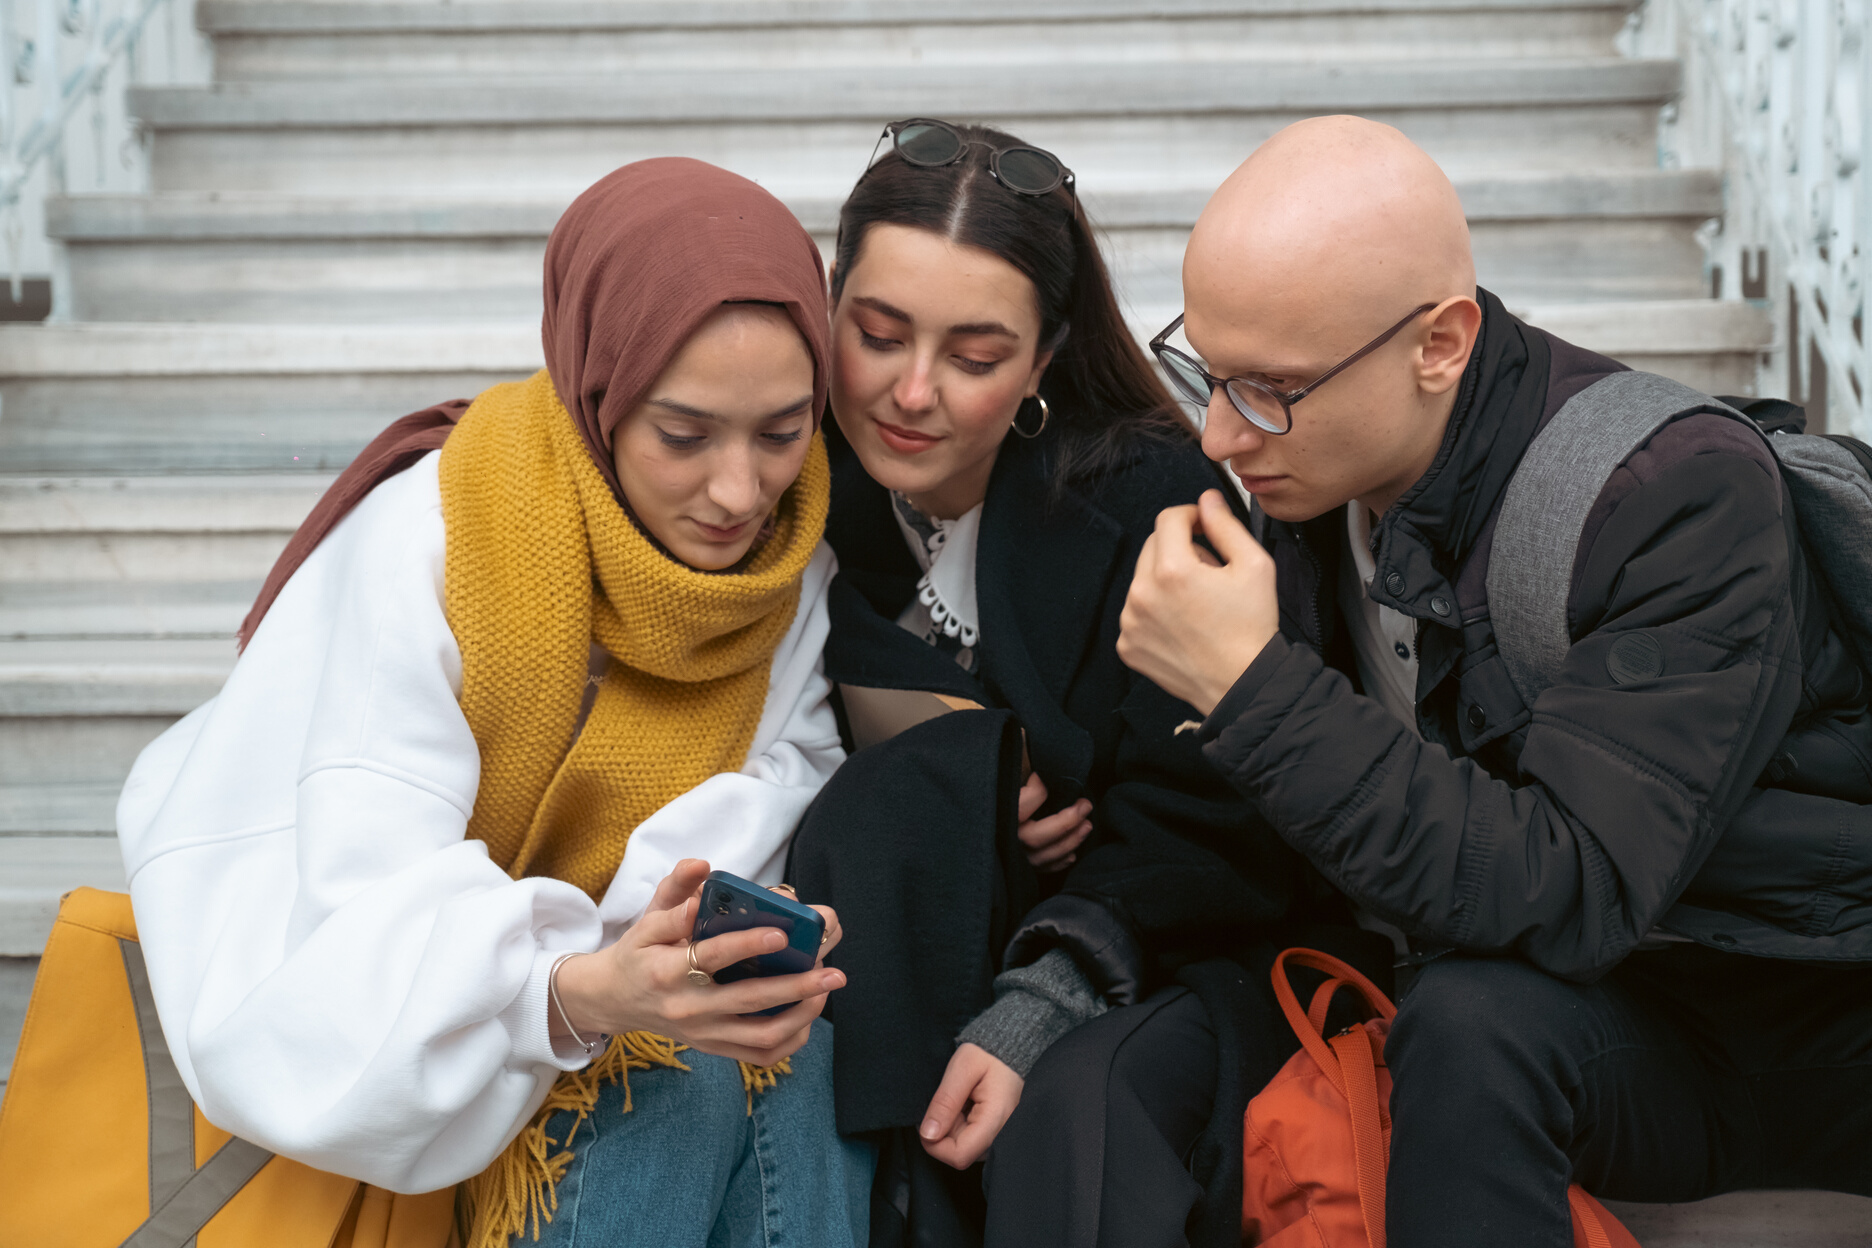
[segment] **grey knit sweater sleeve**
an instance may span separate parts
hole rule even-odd
[[[960,1033],[957,1043],[974,1043],[1010,1067],[1024,1079],[1044,1051],[1071,1029],[1109,1010],[1067,951],[1055,948],[1030,965],[1005,971],[994,980],[996,1000]]]

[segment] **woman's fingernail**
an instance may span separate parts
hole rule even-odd
[[[840,988],[845,984],[845,976],[836,969],[825,974],[822,978],[822,986],[829,990]]]
[[[921,1125],[919,1132],[924,1140],[934,1141],[940,1138],[942,1131],[940,1124],[934,1118],[926,1118]]]
[[[782,933],[776,930],[770,930],[762,936],[762,947],[768,949],[778,949],[786,943],[786,938]]]

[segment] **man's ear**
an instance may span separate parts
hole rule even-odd
[[[1481,315],[1480,307],[1472,297],[1458,296],[1445,300],[1427,315],[1418,362],[1419,386],[1428,394],[1443,394],[1458,384],[1467,366],[1479,334]]]

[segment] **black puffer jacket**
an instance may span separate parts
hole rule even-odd
[[[1356,688],[1356,663],[1335,596],[1347,522],[1341,510],[1297,526],[1269,521],[1264,534],[1276,560],[1283,630],[1214,710],[1202,731],[1206,753],[1284,836],[1347,894],[1428,945],[1521,955],[1555,974],[1585,981],[1605,972],[1652,934],[1675,934],[1723,949],[1789,959],[1872,960],[1872,727],[1862,672],[1832,630],[1802,553],[1771,452],[1750,429],[1713,413],[1688,414],[1665,426],[1617,469],[1589,514],[1573,565],[1549,570],[1570,582],[1568,617],[1573,644],[1557,682],[1524,708],[1497,653],[1485,590],[1496,509],[1529,440],[1567,399],[1620,366],[1522,324],[1483,291],[1484,324],[1441,451],[1428,473],[1375,526],[1373,599],[1419,620],[1418,737]],[[1607,665],[1612,644],[1631,631],[1650,635],[1666,657],[1661,678],[1622,685]]]
[[[1317,880],[1206,763],[1192,734],[1175,731],[1194,711],[1124,666],[1115,653],[1118,618],[1139,550],[1161,510],[1224,484],[1193,443],[1137,438],[1127,462],[1095,483],[1052,490],[1053,439],[1008,439],[995,464],[978,540],[976,582],[982,638],[979,679],[894,623],[916,591],[918,570],[891,515],[888,492],[871,479],[832,421],[826,425],[835,486],[827,536],[841,563],[829,597],[833,628],[826,650],[826,673],[839,684],[926,689],[1012,710],[1024,731],[1033,767],[1048,785],[1047,812],[1090,796],[1096,835],[1043,912],[1016,930],[1018,966],[1052,945],[1066,944],[1099,990],[1116,1004],[1136,1000],[1162,980],[1139,946],[1161,957],[1174,947],[1184,960],[1205,955],[1203,939],[1220,928],[1270,929]]]
[[[834,1059],[840,1130],[887,1135],[873,1243],[967,1243],[932,1229],[952,1223],[928,1198],[942,1186],[912,1136],[964,1025],[991,1004],[994,974],[1063,947],[1108,1003],[1125,1006],[1173,980],[1197,992],[1217,1032],[1220,1064],[1214,1113],[1189,1162],[1206,1193],[1189,1231],[1199,1246],[1239,1243],[1242,1107],[1297,1045],[1268,988],[1268,967],[1280,941],[1318,944],[1384,978],[1389,947],[1374,959],[1339,897],[1264,825],[1204,759],[1193,733],[1176,731],[1196,712],[1124,666],[1115,653],[1118,619],[1138,554],[1160,511],[1225,484],[1192,442],[1137,438],[1124,462],[1097,480],[1053,491],[1054,437],[1005,440],[992,473],[975,556],[981,644],[979,678],[895,623],[916,592],[919,570],[892,516],[889,496],[828,421],[834,497],[826,534],[841,563],[831,590],[826,674],[842,685],[931,690],[992,708],[945,716],[854,754],[824,787],[795,836],[789,875],[806,898],[836,905],[847,937],[829,960],[852,977],[826,1008],[841,1037]],[[1037,878],[1015,839],[1020,733],[1055,810],[1084,796],[1092,798],[1095,833],[1066,877]]]

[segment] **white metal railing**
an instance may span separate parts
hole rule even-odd
[[[1806,402],[1812,424],[1824,414],[1828,428],[1872,438],[1872,342],[1866,335],[1865,296],[1872,273],[1872,176],[1864,168],[1872,135],[1872,0],[1649,0],[1633,17],[1625,46],[1634,54],[1677,56],[1685,67],[1680,103],[1666,111],[1660,134],[1661,165],[1721,167],[1725,175],[1725,214],[1704,228],[1713,293],[1722,298],[1759,301],[1773,314],[1777,328],[1775,348],[1762,360],[1758,390]]]
[[[59,316],[65,293],[58,248],[45,234],[45,199],[73,190],[99,192],[148,190],[147,162],[140,130],[124,108],[125,89],[133,84],[203,80],[206,58],[193,31],[191,0],[0,0],[0,239],[13,303],[21,302],[23,275],[48,276],[52,280],[54,318]]]

